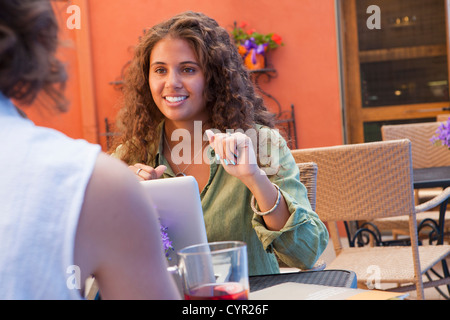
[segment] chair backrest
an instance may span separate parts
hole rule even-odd
[[[417,225],[415,213],[413,179],[411,157],[411,143],[408,139],[317,148],[292,150],[292,154],[297,163],[308,162],[315,162],[319,169],[317,175],[316,212],[322,221],[327,221],[330,233],[336,253],[339,254],[342,247],[336,221],[370,220],[391,216],[410,215],[411,243],[417,247]]]
[[[439,114],[436,118],[436,119],[438,122],[442,122],[446,121],[450,118],[450,114],[448,113],[444,114]]]
[[[307,190],[307,196],[309,201],[311,205],[312,210],[315,211],[316,205],[316,195],[317,177],[318,167],[316,163],[312,162],[306,162],[302,163],[297,163],[297,167],[299,168],[300,176],[300,180]],[[280,267],[290,267],[285,264],[282,260],[277,257],[278,262]],[[313,269],[317,268],[321,268],[323,265],[322,261],[319,261]]]
[[[312,162],[308,162],[304,163],[297,163],[300,173],[300,180],[305,186],[307,190],[307,195],[313,211],[315,211],[316,205],[316,194],[317,178],[317,174],[318,168],[316,163]]]
[[[411,160],[411,144],[407,139],[398,141],[387,141],[317,148],[292,150],[296,163],[309,162],[315,162],[319,168],[317,178],[316,211],[322,220],[330,221],[372,220],[377,218],[408,214],[414,211],[413,182]]]
[[[446,146],[439,146],[433,145],[430,141],[431,137],[433,136],[442,122],[428,122],[426,123],[405,124],[393,125],[386,125],[381,127],[382,137],[383,140],[389,140],[408,139],[411,141],[412,149],[412,158],[413,168],[423,168],[443,166],[450,166],[450,152]]]

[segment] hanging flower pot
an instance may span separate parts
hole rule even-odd
[[[251,49],[249,53],[245,56],[244,62],[247,68],[251,70],[260,69],[266,68],[265,67],[265,58],[264,54],[257,53],[256,54],[255,49]]]
[[[234,28],[231,32],[231,35],[238,49],[239,54],[243,57],[244,63],[250,70],[265,68],[267,60],[266,53],[268,50],[272,50],[283,45],[282,39],[279,35],[272,33],[266,35],[258,33],[254,29],[244,30],[248,25],[248,22],[244,22],[238,27],[235,22]]]
[[[238,46],[238,51],[244,59],[244,63],[249,70],[262,69],[266,67],[265,59],[265,53],[268,47],[268,44],[263,44],[257,45],[254,38],[249,38],[251,39],[246,40],[243,44]]]

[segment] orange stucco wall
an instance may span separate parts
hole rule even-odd
[[[105,131],[104,118],[114,121],[119,102],[120,92],[109,83],[119,79],[122,67],[132,57],[132,49],[144,29],[173,15],[186,10],[201,11],[215,19],[224,27],[231,28],[234,21],[247,21],[251,27],[262,33],[275,32],[282,36],[285,46],[273,51],[270,56],[270,64],[277,69],[278,76],[267,83],[262,80],[261,87],[278,99],[284,109],[289,109],[291,104],[295,106],[298,143],[300,148],[342,144],[342,119],[341,115],[335,11],[335,0],[327,0],[187,0],[74,0],[70,3],[80,5],[82,20],[81,29],[68,30],[66,26],[66,19],[71,15],[66,13],[64,4],[56,4],[61,26],[61,37],[67,47],[60,49],[60,55],[67,63],[70,76],[67,93],[72,102],[71,111],[67,114],[44,119],[39,112],[29,112],[29,116],[38,124],[57,128],[73,138],[84,138],[91,142],[100,143],[105,147],[105,139],[102,135]]]

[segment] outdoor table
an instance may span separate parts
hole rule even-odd
[[[450,186],[450,166],[443,167],[435,167],[427,168],[413,169],[414,188],[418,189],[427,188],[433,188],[440,187],[445,188]],[[438,238],[438,244],[442,244],[444,237],[444,227],[446,208],[447,210],[448,198],[440,206],[440,210],[438,225],[438,229],[439,233]]]
[[[433,188],[440,187],[445,188],[450,186],[450,166],[446,166],[442,167],[435,167],[427,168],[413,169],[414,188],[418,189],[425,188]],[[444,238],[444,231],[445,216],[449,199],[448,199],[441,203],[439,211],[438,232],[438,238],[437,243],[438,245],[443,244]],[[442,262],[444,277],[449,277],[449,270],[445,258]],[[437,289],[445,298],[446,296],[440,289]],[[450,288],[448,285],[447,287],[450,293]]]
[[[254,300],[375,300],[398,299],[404,299],[408,294],[375,290],[363,289],[357,288],[357,280],[356,275],[353,271],[330,269],[331,270],[309,271],[303,271],[270,275],[254,276],[249,276],[250,290],[249,300]]]
[[[446,166],[444,167],[435,167],[427,168],[413,169],[414,184],[414,188],[418,189],[423,188],[429,188],[442,187],[444,188],[450,186],[450,166]]]
[[[319,271],[307,271],[284,273],[268,275],[254,276],[249,276],[250,292],[254,292],[263,289],[287,282],[291,282],[307,284],[322,285],[334,287],[357,288],[357,282],[356,275],[353,271],[343,270],[321,270]]]

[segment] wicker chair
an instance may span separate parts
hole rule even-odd
[[[317,179],[316,210],[322,220],[327,222],[337,256],[327,268],[352,270],[357,274],[358,286],[373,288],[370,284],[375,280],[375,288],[381,289],[380,283],[395,283],[400,286],[391,291],[410,291],[416,289],[418,299],[424,299],[424,286],[422,275],[432,267],[450,254],[450,245],[430,246],[418,246],[416,212],[414,197],[411,158],[411,143],[407,140],[398,140],[329,147],[293,150],[292,154],[297,162],[315,162],[319,169]],[[343,248],[336,221],[368,220],[405,214],[409,216],[411,246],[374,247],[370,246]],[[426,283],[425,287],[450,284],[450,276],[440,280]],[[426,208],[422,205],[421,210]]]
[[[444,166],[450,166],[450,151],[444,146],[436,146],[431,143],[430,139],[434,134],[441,123],[439,122],[392,125],[386,125],[381,127],[382,137],[383,140],[389,140],[408,139],[411,141],[412,157],[412,162],[413,168],[424,168]],[[399,234],[404,235],[408,235],[408,220],[406,216],[383,219],[375,222],[381,231],[391,230],[395,239]],[[438,188],[429,190],[415,190],[416,205],[431,197],[437,196],[443,190]],[[419,224],[423,221],[427,221],[430,219],[437,222],[439,218],[439,212],[435,210],[421,213],[417,215],[417,220]],[[450,231],[450,217],[448,214],[445,219],[445,232]],[[428,228],[424,228],[423,232],[428,232]]]
[[[296,163],[299,169],[300,175],[300,180],[305,186],[307,190],[307,195],[313,211],[315,211],[316,203],[316,196],[317,176],[318,168],[316,163],[312,162],[308,162],[304,163]]]
[[[316,203],[316,193],[317,175],[318,169],[317,165],[313,162],[308,162],[304,163],[296,163],[299,169],[300,175],[300,180],[305,186],[307,190],[307,196],[309,201],[311,205],[312,210],[315,211]],[[319,259],[311,269],[301,271],[314,271],[323,270],[326,266],[325,260]],[[292,269],[279,259],[278,261],[280,268],[287,268]]]
[[[425,123],[404,124],[394,125],[384,125],[381,129],[383,140],[389,140],[408,139],[411,141],[412,157],[412,162],[413,168],[424,168],[444,166],[450,166],[450,152],[446,146],[435,146],[429,141],[441,124],[441,122],[427,122]]]

